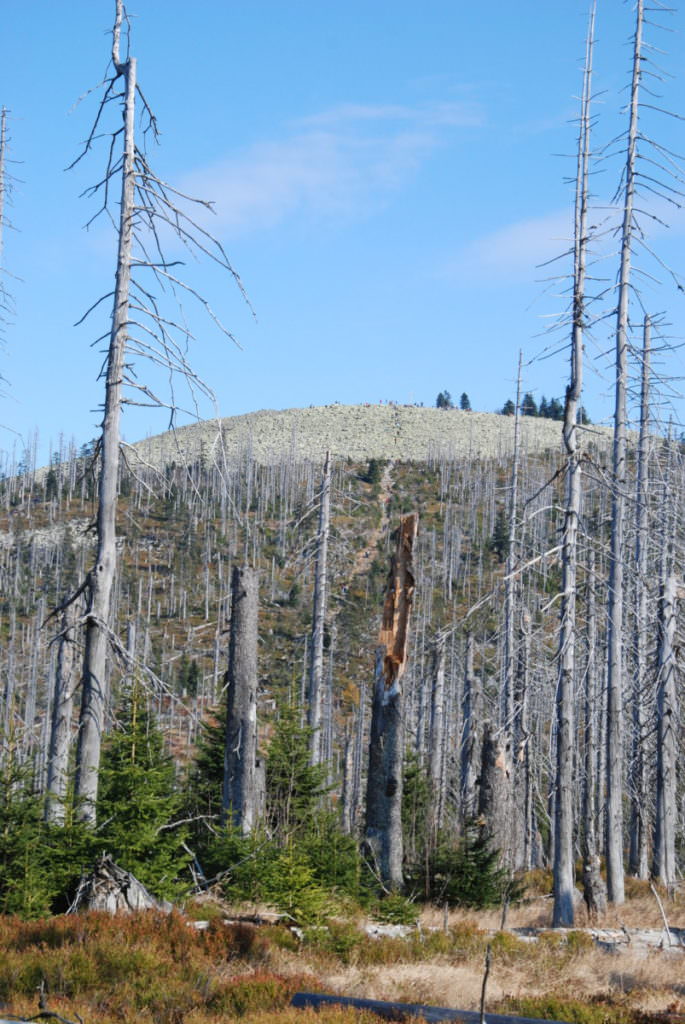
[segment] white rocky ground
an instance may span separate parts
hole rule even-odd
[[[336,405],[274,411],[264,410],[240,416],[206,421],[147,439],[132,446],[128,456],[134,465],[136,458],[158,467],[174,462],[195,461],[202,453],[207,460],[224,459],[230,464],[250,453],[260,464],[274,464],[284,459],[320,461],[328,449],[334,457],[363,461],[372,458],[406,461],[428,461],[441,457],[471,458],[508,455],[513,451],[514,418],[493,413],[465,412],[413,406],[368,405],[346,406]],[[521,443],[524,452],[561,448],[561,422],[524,416],[521,420]],[[588,439],[603,446],[609,441],[607,428],[590,427]]]

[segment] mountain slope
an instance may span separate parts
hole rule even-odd
[[[444,457],[455,458],[501,457],[511,454],[513,447],[514,417],[496,414],[395,405],[329,406],[274,411],[264,410],[240,416],[201,422],[141,441],[132,446],[131,456],[157,468],[175,462],[193,462],[202,455],[211,461],[217,458],[233,463],[249,455],[257,464],[270,465],[291,457],[295,461],[321,461],[327,449],[335,457],[362,462],[371,458],[418,462]],[[559,448],[561,443],[561,423],[550,419],[523,417],[521,435],[523,451],[530,453]],[[600,427],[598,437],[608,437],[606,430]],[[591,428],[595,436],[599,428]]]

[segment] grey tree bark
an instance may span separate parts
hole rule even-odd
[[[608,622],[606,766],[606,858],[608,895],[611,902],[621,905],[624,901],[623,823],[622,797],[623,793],[623,643],[624,577],[623,573],[626,461],[626,402],[628,382],[628,336],[631,262],[635,184],[635,169],[638,133],[639,93],[641,76],[644,0],[637,0],[624,189],[615,350],[615,398],[612,479],[611,534],[609,567]]]
[[[3,278],[3,251],[5,216],[6,171],[7,132],[6,128],[7,110],[4,105],[0,110],[0,311],[4,314],[7,308],[7,303]]]
[[[232,571],[229,661],[227,676],[227,709],[222,800],[222,823],[231,822],[246,834],[252,831],[258,819],[257,779],[258,599],[258,576],[255,568],[235,566]]]
[[[479,742],[479,723],[481,715],[481,704],[478,680],[474,672],[474,646],[473,635],[469,632],[466,637],[463,697],[463,720],[461,746],[461,810],[462,820],[467,821],[475,817],[478,805],[478,789],[477,782],[480,773],[481,753]]]
[[[591,916],[601,916],[606,909],[606,886],[600,872],[596,804],[598,792],[598,762],[600,748],[598,730],[598,721],[601,715],[599,690],[597,680],[597,619],[595,585],[595,560],[593,548],[589,546],[586,575],[587,655],[584,678],[584,765],[582,799],[582,826],[583,888],[585,902]]]
[[[520,439],[522,352],[519,351],[517,378],[516,405],[514,415],[514,446],[510,482],[508,517],[509,546],[505,563],[505,580],[504,613],[505,623],[501,724],[512,736],[514,727],[515,711],[515,679],[516,661],[515,622],[518,581],[515,574],[519,559],[518,540],[518,518]]]
[[[62,826],[65,820],[69,775],[69,758],[72,735],[72,721],[75,690],[78,684],[75,668],[77,661],[77,625],[80,611],[78,602],[73,602],[63,609],[52,700],[50,739],[47,769],[46,796],[44,815],[45,821]]]
[[[314,589],[308,698],[308,724],[311,730],[310,749],[310,760],[313,765],[320,763],[322,759],[322,695],[324,679],[324,631],[326,611],[327,579],[327,565],[330,517],[331,466],[330,451],[325,458],[320,499]]]
[[[677,809],[676,787],[678,747],[677,738],[678,716],[678,703],[676,685],[676,660],[674,643],[676,626],[677,590],[676,577],[669,573],[663,584],[659,610],[659,646],[657,672],[657,770],[656,811],[652,875],[666,886],[673,886],[677,879],[676,855],[675,850]]]
[[[441,633],[435,638],[433,656],[431,706],[429,737],[428,765],[431,791],[432,823],[434,829],[439,830],[443,824],[445,794],[443,784],[445,745],[446,700],[445,679],[445,634]]]
[[[648,471],[649,449],[651,324],[649,316],[645,316],[643,334],[640,414],[640,427],[637,457],[635,544],[635,619],[633,635],[632,737],[630,767],[630,797],[631,809],[630,832],[629,870],[633,876],[646,880],[649,876],[649,768],[646,748],[647,732],[646,710],[648,626],[647,600],[648,546]]]
[[[200,304],[223,334],[234,341],[201,294],[171,273],[177,261],[167,262],[160,249],[160,238],[170,230],[185,247],[204,256],[229,272],[245,297],[244,290],[220,243],[183,211],[172,200],[195,202],[207,208],[210,204],[188,198],[154,175],[143,151],[135,146],[136,97],[146,121],[146,131],[157,137],[156,121],[137,84],[136,63],[133,57],[120,58],[122,29],[129,25],[122,0],[116,0],[111,59],[114,71],[105,80],[99,111],[76,165],[101,136],[101,119],[111,100],[123,100],[123,127],[112,130],[105,174],[87,193],[103,197],[102,206],[91,222],[102,213],[110,213],[109,198],[114,192],[117,175],[121,175],[117,262],[107,357],[103,369],[105,384],[104,412],[98,451],[100,463],[97,506],[97,548],[95,562],[83,586],[86,601],[84,654],[75,783],[76,817],[87,824],[95,825],[100,754],[108,691],[108,650],[114,638],[111,623],[117,563],[116,507],[119,470],[120,425],[125,387],[142,392],[144,404],[176,410],[173,387],[168,402],[161,399],[138,376],[132,364],[137,356],[165,369],[174,380],[183,379],[195,401],[198,392],[210,397],[213,393],[189,367],[186,352],[190,336],[183,314],[164,315],[149,284],[134,279],[134,275],[151,274],[159,287],[170,295],[191,297]],[[97,301],[82,319],[86,318],[108,295]],[[123,646],[116,640],[116,648],[121,654]]]
[[[499,851],[502,864],[511,869],[511,834],[513,825],[511,780],[513,771],[512,761],[511,740],[509,733],[505,730],[496,731],[490,722],[486,722],[484,727],[479,796],[479,815],[482,819],[485,832],[493,848]]]
[[[576,623],[577,537],[581,498],[581,455],[578,439],[578,408],[582,393],[583,371],[583,334],[585,326],[585,286],[587,253],[588,185],[590,149],[592,60],[593,52],[595,9],[593,5],[588,29],[581,106],[576,183],[574,245],[574,267],[570,379],[566,391],[563,436],[567,460],[566,479],[567,495],[562,544],[562,586],[558,656],[559,672],[556,699],[556,764],[555,837],[553,883],[554,904],[553,927],[572,927],[574,922],[573,790],[574,780],[574,714],[576,671]]]
[[[418,526],[418,515],[412,514],[403,517],[396,533],[396,545],[391,561],[376,659],[368,765],[366,807],[365,846],[381,882],[386,889],[399,889],[403,883],[402,795],[404,704],[401,682],[407,662],[410,612],[415,586],[412,565],[412,552]]]
[[[81,683],[82,691],[76,763],[75,796],[77,820],[95,825],[101,745],[108,693],[107,658],[109,642],[111,599],[117,565],[116,526],[124,358],[128,331],[135,189],[135,126],[136,60],[130,57],[122,63],[118,54],[123,4],[118,0],[112,56],[116,74],[122,78],[124,95],[124,143],[116,277],[105,385],[104,419],[102,424],[97,521],[97,550],[95,564],[88,575],[86,587],[85,648]]]

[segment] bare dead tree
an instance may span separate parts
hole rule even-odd
[[[428,770],[431,790],[431,824],[436,833],[443,827],[445,808],[444,778],[445,772],[445,737],[447,722],[447,698],[445,680],[446,634],[442,632],[435,637],[433,648],[433,659],[429,735]]]
[[[320,498],[318,530],[316,544],[316,557],[311,640],[311,649],[308,698],[308,724],[311,730],[310,757],[312,765],[319,764],[322,758],[322,700],[324,661],[324,633],[326,610],[328,545],[330,525],[331,463],[329,451],[325,458]]]
[[[516,657],[515,622],[517,588],[519,584],[518,577],[516,572],[520,557],[518,532],[520,447],[521,390],[522,376],[522,352],[519,351],[517,375],[516,403],[514,414],[514,445],[510,481],[508,513],[508,549],[505,564],[504,595],[504,614],[505,622],[501,724],[511,735],[513,731],[515,715],[515,683]]]
[[[563,432],[567,460],[566,475],[567,494],[562,543],[562,585],[558,657],[559,669],[556,702],[556,789],[555,798],[554,897],[553,923],[555,927],[571,927],[574,921],[573,790],[574,768],[574,715],[576,672],[576,607],[577,541],[582,485],[582,456],[578,440],[578,414],[583,382],[583,339],[586,317],[585,285],[588,241],[588,184],[590,156],[592,64],[594,39],[595,5],[592,6],[588,28],[581,105],[576,178],[570,379],[566,391]]]
[[[676,791],[678,747],[677,737],[678,707],[676,680],[675,636],[677,601],[678,594],[675,576],[670,572],[663,583],[659,611],[659,644],[657,674],[657,776],[656,811],[652,875],[666,886],[671,886],[677,881],[676,856],[676,829],[677,807]]]
[[[91,132],[76,163],[89,152],[102,132],[101,124],[110,103],[120,102],[123,109],[123,126],[111,132],[106,174],[87,193],[102,198],[102,206],[89,223],[102,212],[109,213],[110,193],[120,178],[121,195],[117,227],[118,249],[114,291],[98,300],[84,316],[109,297],[113,300],[107,355],[104,362],[105,398],[99,449],[100,464],[97,513],[97,551],[94,565],[85,582],[85,639],[75,785],[76,815],[83,822],[95,824],[99,761],[108,690],[108,656],[112,596],[117,564],[116,529],[117,492],[120,460],[120,424],[126,386],[137,390],[139,404],[163,405],[175,410],[173,391],[169,403],[158,397],[151,387],[139,381],[131,361],[138,355],[172,374],[179,374],[195,389],[208,395],[209,389],[193,373],[186,359],[185,346],[190,337],[187,328],[164,314],[144,274],[152,274],[159,287],[177,296],[184,294],[196,299],[220,328],[230,338],[203,297],[174,273],[177,262],[164,258],[159,234],[170,231],[185,247],[216,262],[238,280],[221,245],[182,210],[179,204],[188,198],[155,175],[136,139],[136,106],[138,101],[147,122],[143,135],[157,133],[155,118],[137,83],[137,62],[130,54],[122,58],[122,35],[129,27],[123,0],[116,0],[111,57],[112,71],[104,81],[104,92]]]
[[[3,105],[0,111],[0,310],[4,316],[7,311],[7,302],[2,274],[3,274],[3,249],[5,218],[6,173],[7,130],[6,126],[7,116],[7,110]]]
[[[481,696],[477,678],[474,671],[474,644],[473,635],[471,631],[466,634],[465,643],[463,699],[463,719],[460,756],[460,788],[462,820],[472,819],[476,814],[478,798],[477,785],[480,768],[479,723],[481,716]]]
[[[66,606],[62,612],[52,699],[52,708],[44,816],[46,821],[61,825],[65,822],[69,775],[69,761],[72,735],[72,719],[75,690],[78,683],[78,675],[75,669],[78,651],[78,622],[80,615],[80,601],[75,601]]]
[[[623,824],[623,661],[624,573],[626,452],[629,307],[638,132],[639,96],[642,71],[644,0],[637,0],[632,65],[623,202],[615,343],[615,399],[613,437],[611,531],[609,566],[607,681],[607,719],[606,840],[607,885],[610,902],[618,904],[624,903]]]
[[[587,553],[586,584],[587,653],[584,676],[583,713],[584,766],[581,802],[582,829],[583,885],[584,899],[591,917],[601,916],[606,911],[606,886],[602,876],[598,842],[598,826],[596,808],[599,793],[598,778],[600,774],[598,763],[601,751],[597,725],[602,713],[597,676],[597,629],[595,559],[594,550],[590,542]]]
[[[369,762],[367,784],[365,846],[381,883],[388,889],[399,889],[403,883],[402,796],[404,705],[401,681],[407,664],[410,615],[415,585],[412,564],[412,554],[418,527],[418,516],[413,513],[403,517],[396,533],[396,543],[391,562],[377,652],[369,748]]]
[[[259,810],[257,803],[257,697],[258,676],[257,667],[258,627],[258,572],[252,567],[234,567],[231,582],[231,615],[229,661],[227,676],[227,707],[222,804],[222,824],[230,821],[245,833],[251,832],[257,821]]]
[[[484,831],[493,847],[499,852],[503,866],[511,870],[513,849],[511,839],[513,823],[512,777],[513,773],[511,737],[507,730],[495,730],[490,722],[485,722],[483,732],[482,755],[480,778],[478,811]]]
[[[14,315],[14,304],[12,295],[9,289],[5,284],[6,277],[11,276],[4,264],[4,232],[6,227],[11,227],[7,214],[7,209],[11,202],[13,185],[15,180],[8,170],[9,156],[8,157],[9,141],[7,123],[9,110],[3,105],[0,109],[0,341],[4,341],[4,332],[6,323]],[[0,383],[5,379],[0,374]]]
[[[635,618],[633,634],[632,731],[630,770],[630,803],[631,807],[630,830],[629,871],[638,878],[647,879],[649,874],[649,816],[648,812],[649,766],[645,746],[647,731],[646,708],[646,692],[648,643],[647,581],[648,563],[648,484],[650,401],[651,321],[648,315],[644,318],[643,335],[640,410],[640,426],[637,456],[637,472],[635,502],[635,590],[634,594]]]

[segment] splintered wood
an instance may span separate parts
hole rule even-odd
[[[382,622],[379,637],[379,647],[384,648],[383,665],[383,673],[386,688],[391,689],[400,679],[406,666],[409,622],[415,584],[412,567],[413,544],[418,531],[418,513],[412,513],[402,517],[397,533],[397,545],[392,557],[383,611]]]

